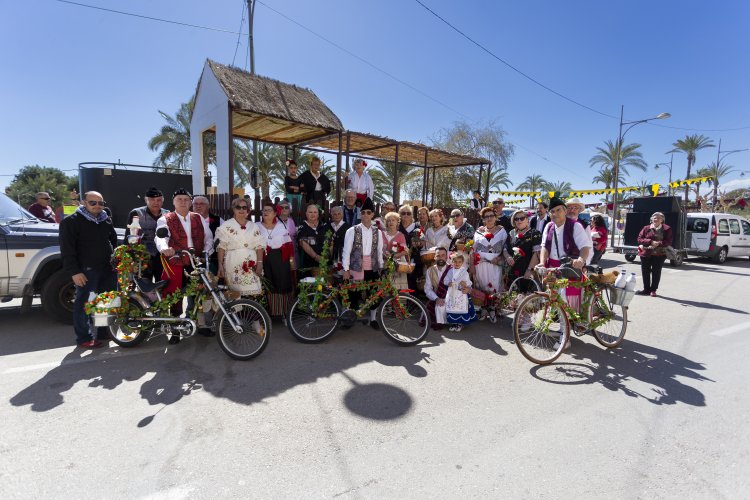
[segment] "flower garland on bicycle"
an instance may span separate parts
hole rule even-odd
[[[368,197],[363,204],[360,212],[361,222],[348,229],[345,235],[342,253],[343,279],[347,280],[351,279],[355,281],[373,281],[378,279],[380,272],[384,269],[383,254],[383,236],[372,222],[375,210],[372,200]],[[375,329],[379,329],[379,325],[375,319],[376,315],[377,303],[371,305],[370,314],[370,325]],[[357,309],[360,299],[359,294],[355,293],[352,299],[353,308]]]

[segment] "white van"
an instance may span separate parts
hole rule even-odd
[[[712,258],[715,262],[722,263],[729,257],[745,257],[750,256],[750,222],[739,216],[721,213],[687,213],[686,249],[689,255],[694,255]]]

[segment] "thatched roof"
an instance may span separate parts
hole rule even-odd
[[[208,64],[226,94],[232,109],[232,132],[235,136],[281,144],[291,144],[343,130],[343,125],[337,116],[310,90],[269,78],[251,74],[235,67],[227,66],[208,60]]]
[[[343,139],[343,153],[348,149],[350,156],[395,162],[397,147],[399,164],[411,164],[416,166],[439,167],[471,166],[489,164],[489,160],[445,151],[421,144],[405,141],[401,141],[366,133],[347,131]],[[339,144],[337,135],[323,137],[306,142],[304,147],[317,148],[333,151],[338,151]]]

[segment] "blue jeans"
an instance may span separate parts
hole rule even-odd
[[[110,291],[116,289],[116,276],[113,270],[109,268],[99,269],[85,268],[83,271],[87,279],[87,283],[82,287],[76,286],[75,299],[73,307],[73,321],[77,345],[92,340],[92,336],[93,327],[90,323],[89,317],[85,312],[84,306],[88,299],[89,295],[92,291],[98,294],[105,291]],[[98,338],[106,338],[108,335],[105,328],[100,326]]]

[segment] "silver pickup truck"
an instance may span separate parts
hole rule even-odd
[[[0,301],[6,302],[16,298],[22,298],[21,312],[29,312],[34,296],[40,296],[43,308],[50,316],[67,323],[72,323],[72,307],[75,289],[70,276],[62,270],[62,262],[59,244],[59,225],[40,221],[4,194],[0,192]],[[118,237],[122,238],[125,230],[118,230]]]

